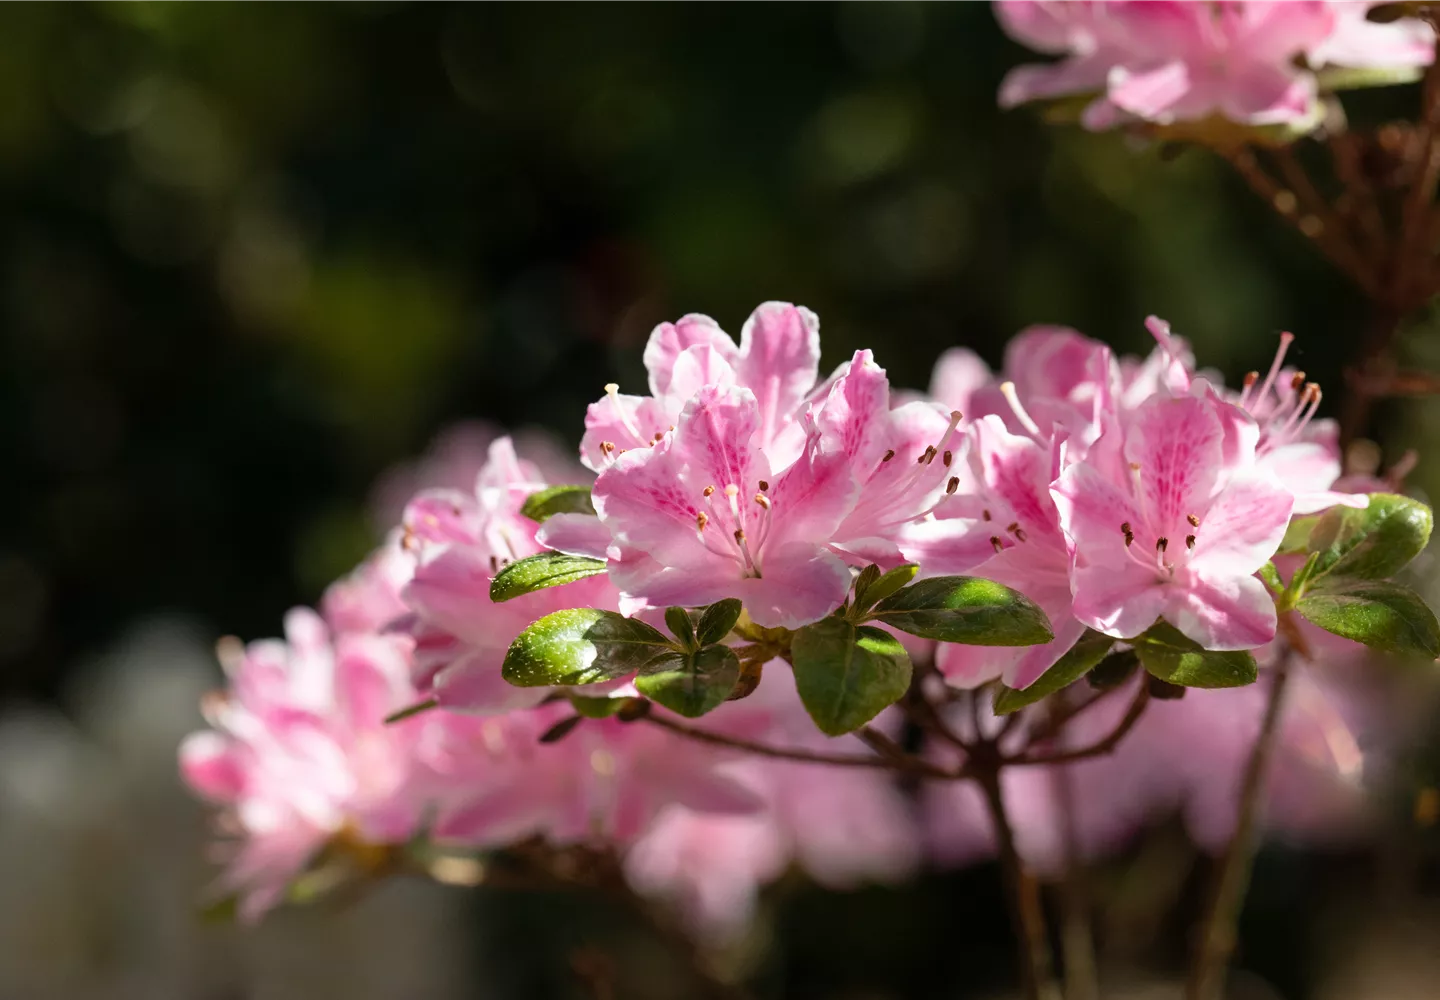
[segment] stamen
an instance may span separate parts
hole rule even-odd
[[[1192,513],[1186,515],[1187,522],[1193,527],[1199,527],[1200,521],[1198,517]]]
[[[746,540],[746,534],[743,529],[737,528],[732,535],[744,558],[746,569],[756,577],[760,577],[760,570],[753,557]]]
[[[607,441],[602,441],[599,446],[602,454],[607,457],[613,452],[614,452],[616,447],[613,442]]]
[[[1011,522],[1006,528],[1005,530],[1010,533],[1013,533],[1018,530],[1019,526],[1019,522]]]
[[[1194,549],[1196,542],[1196,536],[1192,534],[1186,536],[1185,542],[1187,549]]]
[[[707,498],[713,495],[715,491],[715,487],[713,485],[709,485],[702,490],[702,495]]]
[[[1013,533],[1017,540],[1024,543],[1027,539],[1027,534],[1022,528],[1016,528]]]
[[[1168,360],[1173,356],[1173,342],[1171,336],[1171,328],[1170,324],[1157,316],[1151,315],[1146,318],[1145,323],[1146,328],[1157,342]]]
[[[771,502],[767,497],[760,493],[756,493],[753,499],[758,504],[764,509],[768,511],[771,506]]]
[[[1129,521],[1121,523],[1120,529],[1124,538],[1124,543],[1127,548],[1133,543],[1135,537]]]
[[[644,436],[639,431],[622,405],[618,397],[619,385],[612,382],[605,385],[605,391],[612,403],[612,407],[627,431],[637,440],[643,440]]]
[[[702,532],[708,523],[709,519],[708,515],[704,512],[698,512],[696,518],[697,526],[697,530]]]
[[[991,536],[990,540],[994,552],[998,553],[1002,551],[1004,547],[1002,540],[999,536]]]
[[[1258,371],[1251,371],[1244,376],[1243,385],[1243,390],[1240,397],[1239,404],[1240,408],[1246,409],[1249,401],[1249,396],[1255,385],[1259,379],[1259,375]]]
[[[1157,553],[1163,553],[1167,551],[1169,542],[1167,537],[1162,536],[1156,539],[1156,549]]]
[[[1010,406],[1021,426],[1030,434],[1038,439],[1042,435],[1039,427],[1020,402],[1013,382],[1008,381],[1001,384],[1000,391]]]
[[[1305,383],[1306,373],[1302,371],[1298,371],[1292,376],[1291,383],[1292,391],[1299,392]]]
[[[951,477],[947,483],[946,492],[947,495],[952,495],[957,491],[959,483],[958,477]]]
[[[882,459],[882,463],[891,461],[895,456],[895,452],[892,448],[885,453]]]
[[[934,446],[927,446],[925,450],[917,459],[917,464],[930,464],[938,452]]]
[[[769,488],[769,483],[763,479],[758,482],[758,487],[761,492],[766,492]]]
[[[992,514],[987,508],[982,511],[982,517],[984,521],[988,522],[992,520]]]
[[[656,432],[653,436],[652,443],[658,443],[663,440],[664,432]]]
[[[951,450],[946,450],[942,456],[943,465],[948,468],[952,464],[953,454]]]
[[[1280,344],[1268,374],[1265,380],[1253,402],[1257,405],[1265,399],[1270,391],[1279,372],[1288,349],[1294,339],[1294,335],[1288,332],[1283,332],[1280,336]]]
[[[498,560],[496,556],[492,554],[489,558],[489,565],[492,575],[498,572]]]

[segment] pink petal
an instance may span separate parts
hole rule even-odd
[[[179,752],[181,776],[193,790],[209,799],[219,802],[232,801],[243,793],[246,786],[246,776],[235,749],[225,737],[212,731],[201,731],[190,735],[182,742]]]
[[[1124,450],[1125,460],[1138,468],[1139,483],[1144,494],[1140,504],[1143,521],[1157,536],[1184,535],[1179,529],[1189,515],[1205,508],[1211,496],[1221,464],[1224,432],[1213,407],[1205,400],[1192,397],[1170,398],[1157,396],[1138,407],[1129,425]],[[1132,522],[1137,536],[1144,535],[1138,523]],[[1137,539],[1147,545],[1154,544],[1151,537]]]
[[[758,443],[763,448],[778,435],[803,401],[817,379],[820,353],[818,317],[810,310],[786,303],[770,302],[759,306],[747,320],[742,330],[739,356],[736,366],[738,383],[752,390],[758,403],[760,421]]]
[[[741,598],[750,617],[761,627],[797,628],[824,618],[842,603],[850,587],[852,573],[843,561],[831,553],[808,546],[797,545],[765,553],[762,578],[746,578],[728,595]]]
[[[1174,586],[1167,587],[1171,600],[1165,611],[1165,618],[1183,633],[1206,648],[1214,650],[1248,650],[1263,645],[1274,638],[1276,626],[1276,613],[1272,596],[1259,580],[1249,576],[1225,576],[1193,580],[1188,587]]]
[[[1270,475],[1260,470],[1235,474],[1210,505],[1199,514],[1200,525],[1192,531],[1197,541],[1189,558],[1192,571],[1211,577],[1234,576],[1248,577],[1273,556],[1288,526],[1294,502],[1291,494]]]
[[[681,400],[688,399],[706,385],[732,385],[735,381],[734,369],[721,352],[709,345],[697,345],[683,351],[676,360],[670,384],[670,394]]]
[[[721,360],[733,366],[739,353],[733,341],[711,317],[691,313],[675,323],[662,323],[654,329],[647,343],[643,357],[649,376],[649,382],[652,394],[657,397],[670,395],[673,369],[682,352],[697,346],[707,346],[715,350]]]
[[[655,398],[617,394],[602,398],[588,407],[580,452],[583,463],[596,472],[604,472],[616,455],[649,447],[655,442],[655,435],[667,432],[673,422],[673,414],[667,411],[663,402]],[[602,443],[613,446],[613,450],[602,449]]]
[[[537,528],[536,541],[546,548],[572,555],[600,559],[607,559],[607,551],[612,541],[610,529],[598,517],[587,514],[573,513],[561,513],[550,516]]]
[[[992,374],[988,366],[975,352],[965,348],[951,348],[940,355],[933,371],[929,388],[929,395],[944,405],[970,415],[969,407],[971,394],[992,381]]]
[[[1073,584],[1074,592],[1073,615],[1081,622],[1096,630],[1118,638],[1131,638],[1150,628],[1167,608],[1168,592],[1177,588],[1158,580],[1156,573],[1128,560],[1118,565],[1094,565],[1075,569]]]
[[[889,383],[884,369],[875,364],[870,350],[856,351],[847,372],[833,383],[822,404],[814,413],[815,424],[820,433],[820,447],[829,453],[843,454],[858,470],[867,470],[877,464],[891,444],[888,436],[890,407]]]
[[[1134,71],[1122,66],[1114,66],[1109,75],[1107,98],[1111,104],[1141,119],[1163,123],[1182,118],[1197,117],[1214,105],[1214,98],[1209,92],[1200,88],[1192,78],[1191,69],[1185,62],[1176,60],[1142,71]]]
[[[504,648],[472,651],[460,657],[435,676],[433,693],[440,705],[447,709],[496,715],[537,706],[551,694],[551,688],[521,688],[504,681],[501,671],[504,655]]]

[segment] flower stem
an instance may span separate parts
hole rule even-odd
[[[1197,951],[1186,989],[1186,1000],[1221,1000],[1230,959],[1236,946],[1236,927],[1248,887],[1256,844],[1262,794],[1269,761],[1277,741],[1292,652],[1287,643],[1277,658],[1261,728],[1250,754],[1243,777],[1235,831],[1222,859],[1212,895],[1199,927]]]
[[[977,771],[975,778],[981,789],[994,827],[1015,932],[1022,959],[1021,970],[1022,995],[1028,1000],[1053,1000],[1056,996],[1053,978],[1050,946],[1037,883],[1026,870],[1017,849],[1013,829],[1005,805],[1000,783],[1000,765],[998,761]]]

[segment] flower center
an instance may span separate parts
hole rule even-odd
[[[762,577],[761,552],[772,528],[774,503],[768,495],[769,483],[759,479],[755,494],[746,502],[740,501],[741,489],[737,484],[728,484],[718,491],[713,484],[703,489],[701,508],[696,515],[697,538],[708,551],[736,562],[743,577]]]

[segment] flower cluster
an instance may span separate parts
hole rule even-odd
[[[1136,122],[1163,125],[1219,119],[1247,127],[1278,126],[1301,133],[1315,128],[1324,116],[1320,97],[1326,88],[1411,79],[1434,59],[1434,32],[1426,22],[1407,18],[1383,25],[1366,20],[1373,3],[1338,0],[1241,0],[1218,3],[1142,0],[1134,2],[1050,2],[1046,0],[998,0],[994,10],[1008,34],[1034,49],[1063,57],[1057,63],[1017,67],[1002,82],[1001,105],[1079,96],[1088,99],[1080,118],[1087,128],[1099,130]]]
[[[895,393],[869,350],[821,377],[818,318],[804,307],[767,302],[745,322],[738,343],[705,316],[657,327],[645,351],[649,393],[628,395],[612,384],[588,410],[580,454],[594,481],[556,484],[502,436],[442,463],[448,485],[416,492],[379,550],[325,594],[320,613],[292,611],[284,640],[225,648],[230,690],[206,706],[211,729],[187,740],[180,757],[189,784],[223,806],[234,853],[224,882],[253,918],[315,872],[423,869],[445,852],[499,851],[523,843],[555,850],[606,848],[636,890],[680,903],[695,926],[723,933],[744,918],[759,887],[797,863],[828,884],[904,876],[919,861],[922,823],[886,772],[962,780],[978,765],[954,748],[978,745],[1030,766],[1114,723],[1124,699],[1057,734],[1035,702],[1118,656],[1142,707],[1149,688],[1241,686],[1257,678],[1256,650],[1357,640],[1393,652],[1440,653],[1440,628],[1412,595],[1385,581],[1428,540],[1429,511],[1409,500],[1336,491],[1341,470],[1335,425],[1317,417],[1321,390],[1283,362],[1293,338],[1283,335],[1273,364],[1232,391],[1197,370],[1188,346],[1152,317],[1152,354],[1128,359],[1068,328],[1031,327],[1012,341],[1000,375],[962,348],[941,358],[928,396]],[[1235,786],[1237,767],[1195,773],[1165,740],[1175,732],[1259,726],[1260,698],[1226,702],[1223,692],[1158,708],[1119,756],[1076,771],[1074,779],[1129,789],[1083,838],[1097,850],[1156,810],[1198,807]],[[1294,744],[1329,748],[1316,785],[1301,768],[1304,794],[1354,770],[1358,751],[1324,698],[1296,718]],[[923,818],[939,857],[962,855],[970,799],[928,795]],[[948,699],[988,683],[997,714],[1025,710],[1019,724],[987,723],[965,737],[946,725]],[[905,751],[896,737],[904,720],[948,734],[947,753]],[[1017,814],[1021,836],[1043,857],[1049,815],[1044,805]],[[1054,769],[1035,765],[1005,782],[1019,803]],[[864,753],[835,754],[830,737],[854,732]],[[454,489],[454,469],[478,469],[472,487]],[[1288,639],[1276,640],[1280,614],[1297,617]]]

